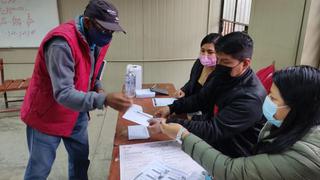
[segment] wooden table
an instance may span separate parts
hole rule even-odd
[[[133,144],[149,142],[158,141],[169,140],[170,138],[163,134],[151,135],[150,139],[144,140],[128,140],[128,135],[127,130],[129,125],[135,125],[136,123],[126,120],[122,118],[124,112],[120,112],[118,116],[118,117],[114,139],[113,151],[112,155],[112,159],[109,170],[109,175],[108,179],[111,180],[120,180],[120,168],[119,149],[119,145]],[[153,115],[157,108],[153,107],[152,101],[151,98],[145,98],[139,99],[135,98],[134,103],[142,106],[143,107],[143,111],[149,114]],[[172,97],[175,91],[176,91],[174,85],[169,83],[157,83],[157,87],[161,88],[165,88],[169,91],[169,96],[158,95],[155,97]],[[153,86],[155,84],[145,84],[144,83],[143,88],[149,88]]]

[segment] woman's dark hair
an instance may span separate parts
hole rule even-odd
[[[216,33],[211,33],[207,35],[202,39],[200,46],[201,47],[205,44],[206,44],[210,43],[215,45],[220,37],[222,37],[220,34]]]
[[[286,150],[306,135],[307,132],[313,127],[320,124],[320,70],[309,66],[295,66],[275,72],[273,78],[273,82],[277,87],[286,105],[290,106],[290,110],[279,129],[272,126],[270,134],[257,144],[256,153],[263,153],[276,154]],[[268,143],[266,139],[273,139],[273,141]]]

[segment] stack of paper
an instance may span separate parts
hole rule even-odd
[[[148,139],[150,137],[147,127],[142,125],[134,125],[132,126],[128,126],[128,138],[129,140],[140,139]]]
[[[134,92],[136,93],[136,98],[144,98],[155,97],[155,92],[150,91],[150,89],[138,89]]]
[[[173,103],[176,99],[174,98],[152,98],[153,106],[156,107],[167,106]]]
[[[141,125],[148,126],[149,124],[148,120],[152,118],[153,118],[153,116],[149,114],[143,112],[143,108],[141,106],[134,104],[127,110],[127,111],[123,116],[123,118],[134,122]]]

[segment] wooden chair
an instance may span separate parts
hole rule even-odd
[[[5,109],[0,110],[0,114],[2,112],[8,112],[19,111],[19,108],[11,109],[9,107],[9,103],[12,102],[16,102],[23,101],[23,99],[12,100],[8,100],[7,93],[8,92],[13,91],[26,90],[28,87],[30,80],[30,78],[22,79],[11,79],[5,80],[4,75],[4,65],[3,60],[4,59],[0,58],[0,70],[1,76],[0,93],[4,94]]]

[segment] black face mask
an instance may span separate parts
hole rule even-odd
[[[215,94],[219,94],[227,92],[233,87],[237,84],[237,77],[233,77],[231,76],[231,72],[233,68],[219,64],[217,64],[214,71],[214,81],[216,89]]]
[[[215,68],[215,72],[214,70],[216,76],[220,78],[222,79],[220,80],[226,80],[233,79],[233,77],[231,77],[231,72],[233,68],[231,67],[226,66],[218,64],[217,64]]]
[[[232,67],[224,66],[226,65],[217,64],[215,68],[216,75],[226,78],[228,78],[233,79],[237,77],[232,77],[231,74],[231,72],[233,69],[234,68],[241,64],[241,62],[236,65]]]
[[[215,68],[215,72],[220,75],[229,75],[229,77],[233,68],[231,67],[226,66],[219,64],[217,64]]]

